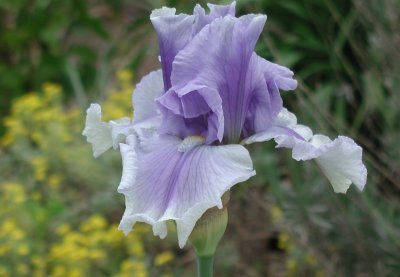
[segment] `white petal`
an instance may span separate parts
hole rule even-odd
[[[123,168],[121,180],[119,186],[119,190],[123,190],[127,188],[131,185],[132,180],[135,180],[136,176],[136,173],[138,164],[136,152],[132,150],[130,146],[126,144],[120,144],[120,149],[122,157],[122,162]],[[136,138],[133,135],[128,138]]]
[[[294,125],[291,129],[304,138],[304,140],[308,141],[313,137],[313,133],[311,129],[307,126],[299,124],[298,125]]]
[[[332,142],[325,136],[320,136],[318,139],[320,144],[321,154],[316,160],[316,162],[329,180],[333,187],[335,192],[340,193],[345,193],[349,187],[352,182],[362,191],[366,183],[367,175],[367,170],[362,161],[362,148],[356,144],[353,140],[347,137],[340,136]],[[320,138],[323,137],[324,141]]]
[[[297,119],[295,115],[284,108],[278,115],[274,126],[263,132],[255,134],[252,136],[243,140],[242,144],[247,144],[269,140],[273,138],[276,142],[278,147],[292,148],[292,158],[298,161],[304,161],[314,159],[332,185],[335,192],[344,194],[353,182],[361,191],[366,184],[367,172],[366,168],[362,162],[362,148],[356,144],[353,140],[347,137],[340,136],[333,141],[326,136],[318,134],[314,135],[308,126],[297,124]]]
[[[318,134],[316,134],[310,138],[310,142],[313,146],[318,147],[323,146],[321,145],[327,144],[333,141],[328,137],[324,135]]]
[[[157,9],[153,10],[150,16],[150,18],[154,18],[164,16],[172,16],[176,14],[176,10],[175,8],[164,7]]]
[[[96,158],[112,147],[113,144],[111,130],[111,126],[107,123],[101,121],[101,108],[99,104],[91,104],[87,111],[86,122],[85,127],[82,134],[86,137],[88,142],[92,144],[93,154]]]
[[[131,124],[130,119],[126,117],[117,120],[111,121],[109,123],[101,121],[101,106],[98,104],[91,104],[87,111],[86,121],[85,128],[82,134],[87,137],[87,141],[92,144],[93,152],[94,157],[96,158],[105,152],[112,147],[115,149],[118,148],[119,143],[124,142],[125,138],[130,134],[134,132],[135,126]]]
[[[113,148],[117,150],[119,143],[124,142],[127,136],[133,132],[131,121],[128,117],[126,117],[116,120],[110,121],[109,124],[111,128],[112,138],[113,144]]]
[[[137,85],[133,93],[132,100],[133,101],[134,113],[133,123],[135,124],[153,117],[158,115],[157,110],[155,102],[155,99],[163,94],[164,91],[163,78],[161,70],[157,70],[150,73],[144,77],[142,79]]]
[[[296,125],[297,123],[297,118],[294,113],[289,112],[286,108],[282,108],[282,109],[279,113],[275,121],[275,124],[278,126],[283,126],[287,127]]]

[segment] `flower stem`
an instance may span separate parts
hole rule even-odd
[[[210,256],[197,256],[197,277],[212,277],[213,275],[213,262],[214,256],[212,255]]]

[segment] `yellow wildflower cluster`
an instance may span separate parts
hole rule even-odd
[[[113,213],[119,208],[118,213],[122,213],[123,205],[118,201],[122,199],[114,192],[120,173],[119,169],[112,172],[111,168],[118,168],[120,159],[112,159],[102,158],[102,162],[95,161],[90,154],[91,150],[81,134],[83,128],[85,112],[72,104],[67,107],[63,103],[63,90],[58,84],[44,83],[40,92],[31,92],[14,101],[10,114],[4,121],[6,132],[0,139],[0,149],[2,156],[0,163],[0,237],[0,277],[15,276],[31,276],[35,277],[48,276],[108,276],[121,277],[130,276],[143,277],[170,274],[168,265],[175,256],[170,252],[163,252],[154,258],[150,258],[144,242],[151,247],[153,239],[150,226],[138,224],[128,236],[124,236],[119,230]],[[132,72],[124,70],[117,73],[118,86],[102,104],[105,120],[131,115]],[[102,205],[101,214],[91,213]],[[110,172],[107,176],[103,174],[106,170]]]
[[[160,266],[166,265],[167,264],[171,262],[174,258],[174,254],[170,251],[166,251],[159,254],[155,257],[155,262],[154,260],[155,265]]]
[[[29,165],[28,169],[23,172],[32,176],[30,183],[34,181],[44,184],[52,190],[56,189],[66,181],[64,177],[65,171],[61,166],[67,163],[73,166],[72,170],[79,170],[81,175],[85,175],[85,166],[89,167],[88,171],[94,171],[91,167],[95,166],[90,154],[90,146],[84,143],[84,139],[81,134],[83,127],[85,115],[84,111],[75,106],[71,106],[66,109],[63,103],[63,90],[59,85],[51,83],[44,83],[40,92],[31,92],[15,100],[11,108],[10,115],[4,119],[4,125],[6,129],[5,135],[0,138],[0,148],[11,150],[15,156],[21,157],[24,163]],[[118,80],[117,89],[112,92],[103,104],[103,114],[105,118],[114,119],[132,114],[131,95],[133,88],[132,72],[126,70],[122,70],[117,73]]]
[[[60,225],[55,231],[59,236],[59,240],[56,244],[51,245],[48,258],[48,263],[52,265],[51,276],[87,276],[91,273],[96,272],[108,272],[108,275],[123,276],[128,269],[134,270],[135,274],[140,273],[138,276],[147,276],[148,269],[145,260],[145,254],[142,236],[149,233],[140,233],[134,232],[126,237],[118,230],[115,224],[110,225],[104,217],[96,213],[80,224],[78,230],[73,230],[71,226],[64,224]],[[112,272],[109,268],[109,262],[113,260],[113,252],[119,255],[129,253],[129,258],[121,260],[120,267],[120,272]],[[138,244],[141,250],[137,252]],[[131,263],[134,267],[128,267]]]
[[[4,119],[4,124],[7,130],[6,134],[1,140],[1,145],[8,147],[20,140],[32,142],[43,150],[54,148],[55,144],[70,142],[74,137],[76,130],[82,131],[84,119],[84,114],[76,107],[65,109],[63,103],[63,93],[62,89],[59,85],[51,83],[44,83],[40,92],[31,92],[15,100],[12,107],[10,115]],[[128,70],[122,70],[117,73],[118,80],[117,89],[112,90],[105,102],[103,103],[104,117],[106,120],[111,119],[115,119],[126,116],[131,116],[132,112],[131,96],[133,89],[132,73]]]
[[[0,217],[5,219],[0,226],[0,276],[87,276],[105,271],[111,276],[134,276],[148,276],[148,268],[143,241],[143,237],[148,235],[152,232],[147,225],[138,225],[134,232],[125,237],[118,229],[117,224],[110,224],[105,217],[99,214],[94,214],[75,228],[64,222],[55,228],[49,242],[47,236],[40,241],[34,239],[32,230],[26,227],[30,224],[24,221],[26,214],[21,215],[4,207],[2,203],[18,205],[26,208],[28,204],[34,207],[41,204],[33,200],[27,200],[27,194],[25,189],[22,185],[15,183],[6,183],[1,185],[1,206]],[[121,266],[114,267],[110,266],[110,261]],[[43,251],[43,247],[49,251]]]
[[[0,216],[3,220],[0,225],[0,276],[27,276],[30,271],[30,266],[26,264],[27,261],[32,250],[30,240],[26,231],[19,221],[22,218],[15,218],[14,210],[24,202],[26,196],[23,187],[16,184],[6,183],[1,188],[2,195],[0,201],[6,200],[7,201],[6,205],[12,205],[12,199],[18,199],[13,202],[17,206],[6,208],[3,206],[3,202],[1,207]],[[17,275],[10,274],[12,273]]]
[[[128,70],[120,70],[117,74],[118,84],[117,89],[113,90],[109,95],[108,101],[104,102],[102,105],[103,113],[103,117],[105,121],[113,120],[128,116],[128,117],[132,117],[132,103],[131,99],[133,88],[132,84],[133,82],[133,77],[132,73]]]
[[[4,124],[8,131],[1,141],[4,146],[9,146],[19,140],[29,140],[37,145],[42,149],[50,146],[46,137],[50,134],[57,134],[58,141],[67,141],[71,139],[71,137],[67,129],[63,128],[65,124],[63,115],[61,102],[62,98],[62,92],[61,87],[55,84],[45,83],[42,88],[42,92],[40,93],[31,92],[24,96],[17,99],[13,104],[11,111],[11,115],[4,120]]]
[[[275,205],[271,207],[271,217],[272,223],[277,224],[282,220],[282,210],[277,206]]]
[[[26,195],[23,187],[20,185],[16,183],[11,182],[7,182],[3,184],[2,183],[1,191],[3,195],[2,196],[2,206],[0,207],[8,208],[12,206],[22,204],[26,199]]]

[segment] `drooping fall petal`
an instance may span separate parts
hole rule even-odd
[[[246,180],[255,174],[248,151],[242,145],[233,145],[215,146],[203,145],[204,139],[197,137],[189,137],[184,140],[168,135],[159,135],[155,133],[143,132],[146,133],[129,136],[126,144],[120,145],[124,168],[121,182],[118,190],[126,196],[126,209],[119,228],[128,233],[136,222],[143,221],[152,225],[155,234],[163,238],[166,234],[165,221],[175,219],[177,226],[179,245],[183,247],[196,222],[207,209],[215,206],[222,208],[221,198],[224,192],[230,189],[233,185]]]
[[[367,170],[362,161],[362,148],[358,145],[350,138],[344,136],[340,136],[333,141],[326,136],[318,134],[314,135],[309,127],[297,124],[297,119],[295,115],[284,108],[277,117],[275,125],[268,130],[254,135],[244,140],[243,143],[247,144],[275,139],[278,147],[292,148],[292,158],[299,161],[304,161],[314,159],[332,185],[335,192],[340,193],[345,193],[349,187],[353,182],[361,191],[366,184],[367,174]]]

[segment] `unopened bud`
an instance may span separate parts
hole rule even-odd
[[[203,215],[197,222],[189,238],[195,249],[197,256],[212,256],[215,252],[218,245],[225,231],[227,225],[228,219],[228,213],[226,205],[229,200],[229,191],[223,195],[222,200],[224,206],[221,210],[216,207],[212,208],[206,211]]]

